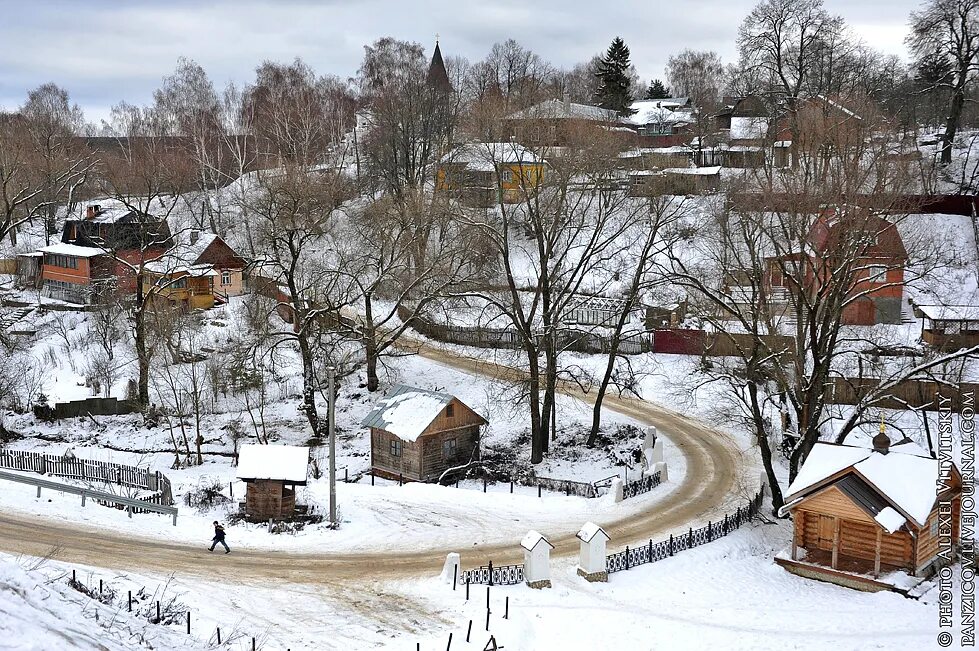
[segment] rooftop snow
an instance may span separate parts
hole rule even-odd
[[[913,519],[918,526],[923,526],[931,511],[935,501],[935,483],[939,475],[938,461],[932,458],[903,453],[899,450],[883,455],[870,449],[824,443],[816,443],[799,472],[787,491],[787,502],[793,501],[815,485],[851,466],[875,489],[890,502]]]
[[[277,445],[265,445],[249,444],[240,447],[236,475],[237,479],[260,479],[279,480],[289,482],[305,482],[307,478],[309,459],[309,447],[304,447]]]
[[[541,542],[543,542],[553,549],[554,546],[541,534],[534,530],[530,530],[521,541],[521,547],[529,551],[533,551]]]
[[[700,176],[700,175],[709,176],[720,174],[721,166],[712,166],[710,167],[671,168],[666,168],[662,170],[664,173],[673,174],[691,175]]]
[[[529,164],[537,164],[541,162],[539,158],[533,152],[517,143],[513,142],[496,142],[492,143],[471,143],[465,144],[448,153],[439,162],[443,164],[465,164],[469,169],[483,171],[494,171],[497,165],[514,163]]]
[[[62,243],[58,243],[41,248],[39,252],[50,254],[61,255],[65,255],[77,257],[93,257],[107,253],[102,249],[94,247],[86,247]]]
[[[916,308],[929,319],[934,320],[963,320],[974,321],[979,320],[979,306],[967,305],[917,305]]]
[[[902,527],[906,522],[906,518],[891,507],[886,507],[875,516],[875,520],[889,533],[892,534]]]
[[[635,113],[623,118],[623,122],[640,126],[652,123],[663,124],[688,124],[694,121],[693,115],[686,111],[679,111],[673,110],[681,105],[675,103],[671,104],[668,100],[642,100],[631,103],[630,108]]]
[[[762,117],[732,117],[731,121],[730,134],[730,139],[759,139],[763,138],[767,135],[769,123],[768,118]]]
[[[588,522],[584,524],[576,535],[577,538],[587,543],[593,539],[597,533],[601,532],[604,536],[606,540],[609,540],[610,538],[603,528],[593,522]]]
[[[608,110],[595,106],[570,102],[566,103],[559,99],[550,99],[510,115],[505,119],[550,119],[571,118],[607,122],[616,122],[617,114],[613,111]]]
[[[393,387],[387,395],[381,399],[362,421],[361,426],[383,429],[406,441],[414,442],[453,399],[453,395],[399,384]]]

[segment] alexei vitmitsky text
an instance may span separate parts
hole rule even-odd
[[[958,514],[952,501],[940,497],[938,522],[939,556],[945,562],[938,574],[939,600],[939,630],[937,641],[943,647],[951,647],[955,641],[955,620],[958,613],[959,626],[957,647],[975,647],[975,551],[974,542],[976,521],[974,480],[975,442],[975,397],[973,392],[962,393],[958,424],[961,443],[960,470],[962,483],[961,502]],[[936,483],[936,493],[942,496],[955,480],[953,473],[953,417],[951,396],[938,395],[939,425],[938,448],[939,473]],[[955,557],[955,526],[960,528],[959,533],[961,562],[959,567],[960,591],[959,598],[955,600],[953,561]]]

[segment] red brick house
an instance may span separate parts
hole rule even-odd
[[[135,291],[136,279],[132,266],[158,257],[173,245],[173,239],[166,221],[122,206],[104,207],[100,205],[88,205],[83,215],[67,218],[62,235],[62,243],[42,248],[41,280],[43,296],[82,304],[100,301],[108,291],[114,290],[129,293]]]
[[[834,277],[834,269],[838,269],[852,257],[851,273],[847,273],[852,285],[847,291],[848,302],[843,311],[843,323],[849,325],[872,325],[880,323],[901,323],[904,297],[904,272],[908,257],[903,241],[896,226],[883,217],[855,207],[825,210],[812,226],[808,239],[808,251],[767,258],[766,286],[769,296],[783,295],[792,288],[783,275],[784,270],[794,271],[801,270],[810,289],[814,291],[828,283],[838,282]]]

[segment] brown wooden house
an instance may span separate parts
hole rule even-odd
[[[793,536],[790,555],[776,559],[779,564],[796,574],[868,591],[893,588],[882,576],[900,571],[912,577],[928,577],[944,564],[951,562],[959,541],[959,517],[961,498],[961,476],[953,464],[942,466],[912,442],[893,446],[882,431],[874,439],[874,449],[824,443],[816,443],[789,489],[781,514],[790,513],[793,519]],[[941,480],[945,488],[936,494],[936,480]]]
[[[921,341],[933,347],[946,352],[979,345],[979,306],[965,305],[915,305],[914,315],[922,319]]]
[[[309,447],[274,445],[243,445],[239,450],[236,477],[247,484],[244,512],[247,520],[264,522],[270,519],[288,519],[297,515],[296,486],[306,486],[309,460]]]
[[[369,427],[371,432],[371,458],[372,472],[378,476],[409,481],[437,481],[446,470],[464,465],[479,458],[480,428],[489,422],[454,396],[443,392],[427,390],[404,385],[396,385],[362,421],[362,426]]]

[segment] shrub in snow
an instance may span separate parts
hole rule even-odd
[[[183,499],[185,505],[196,509],[203,512],[209,511],[219,506],[223,506],[231,503],[231,499],[222,493],[223,488],[223,484],[215,479],[203,478],[195,488],[190,490],[184,494]]]

